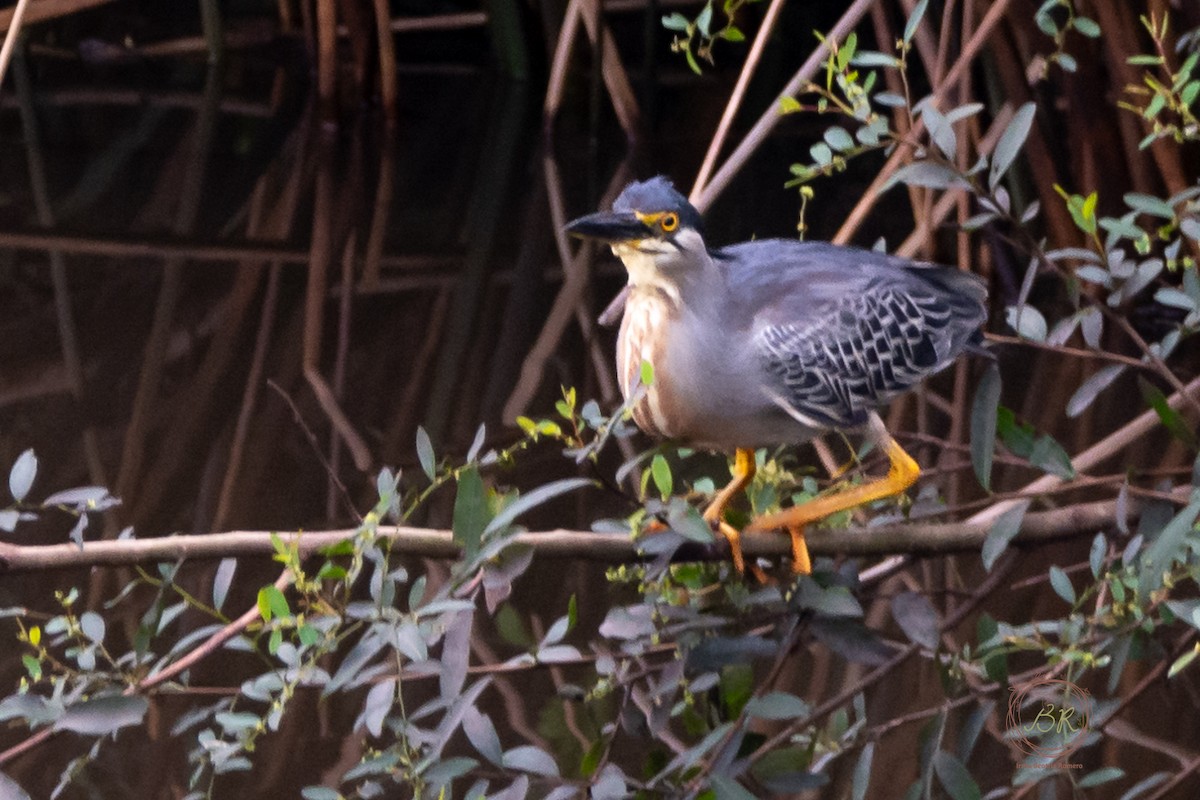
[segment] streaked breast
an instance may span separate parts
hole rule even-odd
[[[618,340],[617,357],[618,380],[624,397],[628,400],[641,382],[641,367],[643,360],[652,366],[655,376],[644,397],[633,407],[632,414],[635,422],[641,430],[654,437],[667,438],[677,435],[669,413],[671,393],[670,368],[665,359],[673,308],[666,298],[656,291],[633,291],[628,300]]]

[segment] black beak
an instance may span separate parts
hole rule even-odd
[[[652,235],[650,228],[631,212],[599,212],[578,218],[567,224],[565,229],[569,234],[582,238],[598,240],[612,244],[648,238]]]

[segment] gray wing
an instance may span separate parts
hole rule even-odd
[[[766,391],[803,421],[822,427],[855,427],[865,423],[870,411],[952,363],[959,354],[980,341],[979,327],[986,318],[985,291],[980,281],[951,268],[921,265],[875,253],[816,244],[797,248],[775,243],[787,263],[787,278],[769,301],[762,297],[751,299],[759,310],[752,325],[755,350],[767,377]],[[764,247],[761,256],[770,256],[771,247]]]

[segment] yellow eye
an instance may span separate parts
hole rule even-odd
[[[679,216],[674,212],[668,212],[663,214],[659,223],[662,230],[667,233],[671,233],[677,229],[679,225]]]

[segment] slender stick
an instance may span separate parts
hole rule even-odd
[[[18,0],[10,21],[3,45],[0,49],[0,85],[2,83],[12,56],[16,42],[20,35],[22,20],[28,5],[28,0]]]
[[[778,102],[773,102],[699,194],[694,197],[693,204],[701,211],[705,210],[727,186],[734,176],[743,166],[776,126],[781,118]],[[812,53],[779,94],[780,98],[797,94],[807,82],[811,80],[826,58],[829,44],[822,42]],[[841,41],[851,32],[865,14],[878,0],[855,0],[830,31],[826,41]]]
[[[759,29],[725,109],[696,178],[691,194],[694,201],[704,188],[713,170],[730,128],[743,100],[750,81],[756,70],[767,42],[784,4],[784,0],[772,0],[765,14]]]

